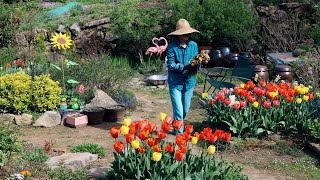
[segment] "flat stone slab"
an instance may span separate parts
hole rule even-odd
[[[88,165],[92,162],[98,159],[98,155],[89,153],[66,153],[59,156],[55,156],[50,158],[50,159],[45,162],[49,167],[53,169],[58,167],[59,163],[62,162],[69,168],[73,171],[77,169],[86,167]]]
[[[310,148],[316,153],[317,153],[318,156],[320,156],[320,144],[312,143],[308,143]]]
[[[106,167],[96,167],[98,168],[93,168],[89,170],[88,175],[90,179],[99,180],[104,180],[107,174],[108,168]]]

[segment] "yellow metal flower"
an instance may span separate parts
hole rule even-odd
[[[160,161],[162,157],[162,154],[158,152],[154,152],[152,155],[152,160],[156,162]]]
[[[69,49],[71,47],[72,43],[71,37],[66,34],[59,33],[55,33],[50,40],[52,41],[51,43],[53,46],[58,48],[59,49]]]
[[[129,126],[131,123],[131,118],[125,118],[124,121],[123,125],[125,126]]]
[[[215,153],[216,149],[217,148],[213,145],[210,145],[207,150],[209,152],[207,153],[211,155]]]
[[[208,97],[208,93],[202,93],[202,99],[206,99]]]
[[[138,140],[134,140],[131,142],[131,146],[135,149],[138,149],[140,146],[140,142]]]

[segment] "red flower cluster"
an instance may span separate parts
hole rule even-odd
[[[25,66],[25,63],[19,59],[17,59],[12,62],[14,63],[9,63],[8,62],[7,67],[13,67],[11,66],[15,65],[22,68]]]

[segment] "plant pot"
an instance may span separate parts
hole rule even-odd
[[[68,105],[63,103],[63,104],[60,105],[60,108],[63,109],[67,109],[68,107]]]
[[[77,128],[86,126],[88,123],[88,116],[83,114],[78,113],[74,113],[76,114],[67,115],[66,120],[66,124],[70,127]]]
[[[94,108],[90,108],[84,109],[82,113],[88,116],[88,124],[94,125],[97,124],[101,124],[103,122],[105,111],[105,109],[100,107],[92,107]]]
[[[117,105],[113,106],[105,108],[105,110],[104,121],[111,122],[116,122],[122,119],[123,119],[125,111],[125,106],[121,105]]]

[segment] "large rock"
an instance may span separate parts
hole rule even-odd
[[[55,156],[50,158],[50,159],[45,162],[48,167],[52,169],[57,168],[60,162],[62,162],[69,168],[74,171],[75,170],[79,168],[83,168],[90,164],[92,162],[98,159],[98,155],[89,153],[66,153],[59,156]]]
[[[98,107],[103,107],[103,108],[115,105],[117,105],[117,101],[116,103],[108,94],[101,90],[97,89],[95,93],[95,97],[92,99],[90,103],[85,106],[85,108]]]
[[[60,24],[58,27],[57,32],[66,33],[66,27],[65,26]]]
[[[32,123],[32,115],[24,113],[21,115],[15,115],[15,123],[20,126],[25,125],[31,125]]]
[[[79,24],[77,23],[75,23],[71,25],[70,29],[71,33],[75,36],[78,36],[79,35],[81,30]]]
[[[96,167],[98,168],[94,168],[90,169],[88,174],[89,178],[91,178],[97,180],[104,180],[107,174],[108,168],[106,167]]]
[[[12,124],[14,122],[15,116],[15,115],[7,113],[2,113],[4,114],[0,114],[0,121],[4,122],[4,124],[9,125],[7,124]]]
[[[33,125],[34,126],[49,127],[53,127],[60,124],[61,120],[61,117],[59,113],[57,112],[52,111],[48,111],[46,112],[41,116],[37,119]]]
[[[106,18],[105,18],[97,20],[92,21],[85,24],[84,24],[82,28],[84,29],[89,28],[95,27],[101,25],[107,24],[110,23],[110,18],[108,17]]]

